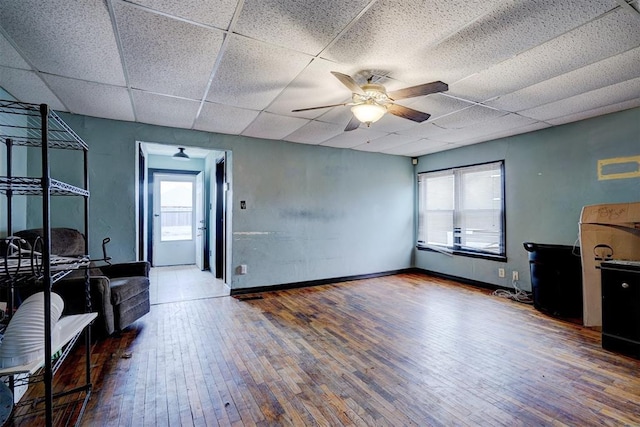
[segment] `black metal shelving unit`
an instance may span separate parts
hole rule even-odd
[[[90,354],[90,324],[96,316],[91,310],[88,273],[89,223],[88,145],[56,114],[45,104],[34,104],[0,100],[0,137],[6,146],[6,176],[0,176],[0,192],[6,196],[7,208],[7,237],[3,240],[6,251],[0,263],[0,286],[7,290],[7,314],[13,313],[15,304],[15,289],[21,286],[36,286],[44,293],[44,360],[25,366],[0,370],[0,376],[8,376],[10,387],[16,386],[15,377],[20,372],[29,374],[28,382],[42,381],[44,385],[44,395],[24,404],[36,412],[44,411],[46,426],[54,425],[54,409],[56,413],[56,423],[68,424],[71,420],[60,421],[57,413],[67,411],[71,417],[75,416],[78,425],[91,395]],[[78,196],[84,199],[84,218],[85,254],[77,257],[61,257],[51,254],[51,209],[50,204],[52,196]],[[59,348],[52,352],[51,321],[51,293],[52,285],[74,269],[85,269],[86,315],[66,316],[61,319],[65,329],[65,337]],[[13,197],[36,195],[42,197],[42,240],[27,249],[24,241],[11,237],[13,232]],[[85,383],[79,387],[59,393],[53,394],[53,376],[84,330],[85,338]],[[84,182],[81,188],[51,178],[49,153],[54,149],[83,151]],[[33,177],[13,176],[12,156],[14,147],[32,147],[41,151],[41,168],[39,176]],[[54,400],[67,397],[77,392],[81,397],[71,403],[80,403],[79,409],[70,412],[59,408],[70,405],[68,401],[62,405],[54,404]]]

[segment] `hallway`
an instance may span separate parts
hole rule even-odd
[[[150,301],[152,305],[211,298],[226,296],[230,296],[230,288],[220,279],[216,279],[210,271],[201,271],[194,265],[179,265],[181,266],[157,267],[152,267],[150,273]]]

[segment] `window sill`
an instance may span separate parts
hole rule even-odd
[[[503,262],[507,262],[507,258],[505,255],[501,255],[485,253],[476,252],[460,250],[455,250],[444,248],[438,250],[429,247],[417,245],[416,249],[423,251],[433,252],[440,253],[444,253],[447,255],[454,255],[467,257],[484,259],[494,261]]]

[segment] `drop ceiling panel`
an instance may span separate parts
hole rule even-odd
[[[5,66],[14,68],[27,69],[32,69],[29,65],[21,56],[4,36],[0,32],[0,66]]]
[[[242,132],[242,135],[269,139],[282,139],[309,122],[308,120],[294,117],[290,117],[263,112]]]
[[[0,87],[23,101],[50,103],[56,109],[92,115],[231,134],[348,148],[363,146],[365,150],[408,155],[452,148],[445,143],[469,144],[638,106],[640,69],[640,15],[637,1],[628,6],[623,0],[376,0],[324,0],[303,2],[294,0],[46,0],[0,0]],[[449,92],[401,100],[397,103],[432,115],[429,120],[420,124],[388,114],[369,128],[363,125],[350,133],[343,130],[352,115],[348,105],[292,114],[293,109],[350,102],[352,93],[329,72],[335,70],[352,76],[360,86],[373,74],[373,81],[385,85],[388,91],[438,80],[450,84]]]
[[[554,125],[559,125],[598,116],[628,109],[640,107],[640,98],[636,98],[627,101],[593,109],[576,113],[553,119],[549,119],[548,122]]]
[[[55,93],[61,93],[60,98],[72,113],[118,120],[134,121],[135,119],[130,97],[126,88],[66,78],[50,75],[45,75],[43,78]]]
[[[234,28],[235,32],[252,38],[312,55],[316,55],[322,51],[327,44],[333,40],[348,23],[356,17],[369,0],[324,0],[304,1],[282,0],[245,0],[243,6],[242,11]]]
[[[311,121],[286,137],[285,140],[295,142],[309,144],[319,144],[339,134],[343,133],[343,127],[327,123],[315,121]]]
[[[425,48],[433,45],[478,16],[491,11],[493,6],[500,2],[494,1],[471,2],[463,0],[441,0],[425,2],[418,0],[399,2],[393,0],[377,1],[334,45],[321,55],[336,62],[359,64],[364,68],[385,69],[401,80],[414,84],[440,79],[439,75],[428,68],[417,69],[414,65],[419,57],[425,53]]]
[[[324,114],[328,111],[323,109],[296,113],[292,113],[293,109],[330,105],[351,101],[351,92],[336,78],[330,72],[335,71],[350,74],[353,70],[337,64],[321,59],[315,59],[306,66],[295,78],[277,97],[268,107],[266,111],[278,114],[312,119]]]
[[[409,156],[418,156],[451,149],[453,145],[449,143],[439,141],[435,141],[423,139],[405,144],[389,149],[382,151],[387,154]]]
[[[37,104],[44,103],[49,104],[52,109],[59,111],[67,111],[67,109],[56,96],[37,75],[35,72],[4,67],[0,67],[0,86],[8,92],[15,98],[23,102],[33,103]]]
[[[398,103],[411,107],[411,108],[431,114],[429,121],[433,122],[435,120],[441,117],[448,115],[457,111],[462,111],[477,104],[461,99],[459,99],[448,96],[448,92],[443,93],[439,93],[417,98],[411,102],[402,101]]]
[[[487,102],[488,105],[512,111],[520,111],[574,96],[584,92],[597,89],[640,77],[640,47],[562,75],[528,87],[501,97],[495,100]]]
[[[508,113],[479,105],[475,105],[470,107],[436,119],[431,122],[437,126],[447,129],[461,129],[475,125],[479,123],[484,123],[488,121],[493,120],[506,115]]]
[[[219,133],[230,134],[241,134],[254,119],[258,116],[259,112],[254,110],[250,110],[224,105],[209,103],[205,103],[201,112],[194,126],[195,129]]]
[[[362,151],[378,152],[382,152],[389,149],[405,144],[412,142],[415,142],[417,138],[413,137],[406,136],[394,134],[388,134],[388,135],[372,140],[371,140],[364,144],[359,145],[354,147],[354,149]]]
[[[197,111],[199,107],[199,103],[194,101],[175,98],[143,92],[138,90],[133,91],[134,106],[137,118],[140,122],[165,126],[191,129],[194,122]]]
[[[433,140],[437,140],[449,134],[451,130],[440,126],[432,122],[427,121],[417,126],[406,131],[400,132],[401,136],[402,135],[410,136],[418,138],[425,138]]]
[[[204,24],[211,25],[224,30],[228,29],[230,23],[236,8],[238,0],[182,0],[178,1],[172,0],[134,0],[133,2],[167,14]]]
[[[124,56],[130,84],[133,88],[199,100],[203,97],[217,55],[222,44],[223,35],[221,31],[206,28],[152,13],[124,4],[117,3],[115,8],[118,26],[124,48]]]
[[[213,81],[207,99],[212,102],[221,103],[252,109],[265,109],[282,90],[287,85],[311,62],[311,57],[300,53],[284,49],[239,36],[229,36],[229,42]]]
[[[555,0],[538,0],[522,2],[501,2],[500,7],[479,19],[434,48],[423,51],[421,69],[427,69],[439,76],[445,77],[441,80],[451,83],[512,57],[517,54],[552,39],[593,19],[617,5],[614,0],[595,0],[587,2],[580,0],[571,0],[559,2]]]
[[[537,83],[580,68],[609,57],[619,54],[640,44],[640,31],[638,31],[638,18],[625,10],[619,9],[518,55],[458,82],[451,84],[449,92],[454,95],[461,95],[477,101],[483,101],[496,96],[510,93]],[[595,73],[591,80],[596,80],[601,76]],[[599,43],[593,43],[596,38]]]
[[[364,144],[368,141],[387,135],[386,133],[373,130],[370,128],[362,127],[355,130],[347,132],[344,132],[322,143],[321,145],[339,148],[352,148]]]
[[[444,142],[457,143],[476,137],[485,137],[496,133],[515,129],[534,124],[536,121],[530,118],[520,116],[516,114],[506,114],[502,116],[491,118],[487,117],[485,120],[476,121],[471,125],[459,128],[453,127],[448,129],[448,132],[438,135],[437,139]]]
[[[455,146],[460,146],[471,145],[479,142],[507,137],[526,133],[550,127],[552,126],[547,123],[541,122],[534,122],[521,126],[511,127],[505,130],[501,130],[496,132],[492,129],[483,128],[478,134],[465,139],[460,140],[454,143]]]
[[[39,0],[23,0],[19,1],[3,1],[0,16],[0,24],[21,50],[28,55],[28,59],[38,70],[53,74],[115,85],[124,85],[125,81],[109,14],[105,2],[92,0],[79,0],[71,2],[64,0],[43,1]]]
[[[603,107],[610,105],[632,100],[640,97],[640,78],[636,78],[625,82],[613,85],[578,95],[555,102],[520,112],[522,115],[539,120],[548,120]]]

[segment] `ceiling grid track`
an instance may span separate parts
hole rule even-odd
[[[113,29],[116,43],[122,66],[123,76],[124,74],[125,83],[135,121],[138,121],[135,103],[133,97],[132,88],[128,73],[128,69],[124,53],[124,49],[120,35],[116,18],[113,2],[119,0],[105,0]]]
[[[238,0],[234,13],[230,21],[228,29],[224,32],[222,43],[206,85],[203,96],[200,102],[199,106],[190,129],[194,129],[203,109],[210,91],[213,81],[226,51],[229,41],[230,33],[231,35],[244,6],[244,0]]]

